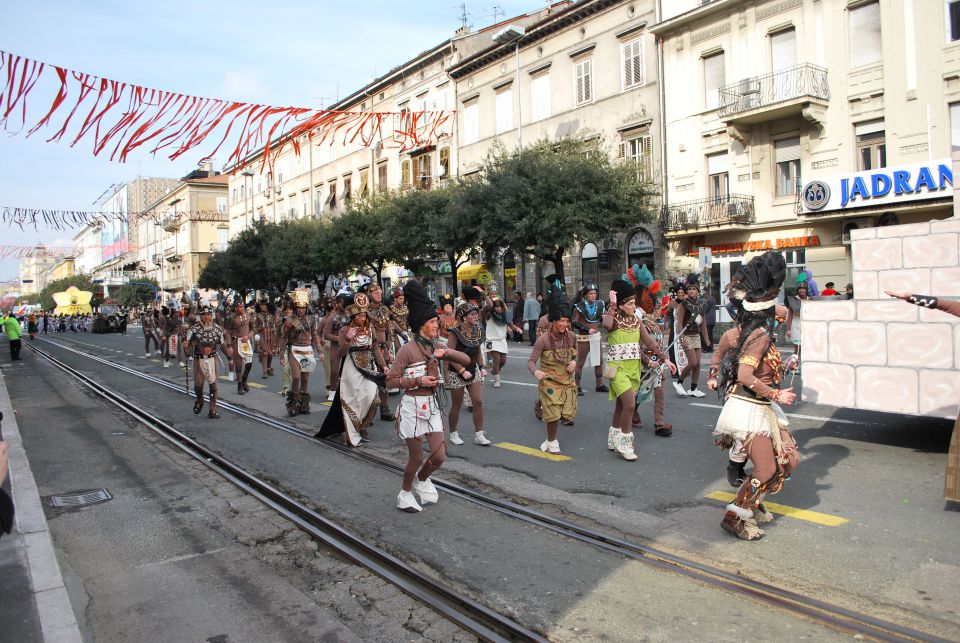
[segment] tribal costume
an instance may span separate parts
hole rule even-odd
[[[719,385],[726,398],[714,431],[719,447],[731,448],[739,441],[754,467],[752,473],[743,483],[733,502],[727,505],[721,527],[742,540],[757,540],[766,534],[757,524],[770,522],[773,518],[762,503],[765,495],[778,492],[794,470],[798,461],[796,444],[788,429],[788,420],[776,403],[791,403],[794,397],[792,392],[779,390],[782,363],[774,339],[776,300],[786,272],[786,264],[781,254],[771,251],[755,258],[738,270],[729,287],[731,297],[742,300],[743,310],[739,317],[741,332],[736,345],[728,351],[722,362]]]
[[[551,292],[549,317],[551,322],[551,329],[537,339],[527,365],[529,370],[538,381],[538,396],[543,420],[547,423],[547,439],[540,446],[541,450],[553,454],[561,454],[557,435],[558,425],[561,420],[572,421],[577,412],[577,387],[575,373],[577,361],[577,337],[569,328],[571,314],[569,304],[560,288]]]
[[[141,323],[144,337],[145,357],[151,357],[151,342],[154,344],[157,355],[161,355],[160,340],[157,334],[159,322],[159,312],[155,310],[147,311],[142,315]]]
[[[338,338],[340,369],[339,385],[331,407],[317,436],[326,438],[345,433],[346,445],[357,446],[368,439],[367,428],[371,426],[378,406],[378,391],[385,383],[386,362],[376,338],[375,331],[368,319],[369,300],[365,294],[359,292],[346,310],[351,318],[350,324],[341,329]]]
[[[637,313],[645,330],[651,335],[660,349],[665,350],[664,334],[662,325],[663,319],[663,308],[659,299],[661,288],[660,282],[656,280],[645,265],[641,266],[635,264],[628,271],[626,276],[628,281],[633,284],[637,302]],[[639,406],[652,396],[654,400],[654,434],[663,437],[669,437],[672,433],[672,424],[664,421],[665,399],[663,385],[665,378],[664,367],[653,350],[644,346],[641,356],[642,371],[640,388],[637,394],[636,407],[632,421],[633,427],[640,428],[642,424],[639,414]]]
[[[488,352],[487,358],[492,368],[494,379],[493,388],[501,388],[501,373],[506,363],[509,351],[508,346],[508,337],[510,330],[522,334],[522,328],[511,322],[507,317],[506,303],[498,296],[494,283],[488,289],[488,300],[482,311],[482,315],[485,322],[486,348]]]
[[[183,323],[179,311],[163,307],[162,312],[161,326],[163,347],[164,367],[169,367],[171,358],[178,359],[181,366],[185,366],[186,355],[180,341],[182,333],[182,327]]]
[[[196,399],[193,409],[195,414],[199,414],[203,407],[203,386],[205,382],[209,385],[210,400],[208,417],[212,419],[219,418],[216,407],[218,396],[217,363],[216,354],[217,349],[225,347],[229,355],[230,349],[226,342],[223,329],[212,320],[212,309],[207,305],[200,305],[200,321],[192,325],[186,334],[186,347],[193,354],[194,388]]]
[[[337,389],[339,385],[340,364],[339,351],[339,332],[350,323],[350,317],[345,308],[352,303],[352,295],[347,292],[338,294],[335,299],[333,310],[326,316],[322,331],[322,336],[328,347],[326,363],[329,375],[328,401],[333,401]]]
[[[375,283],[371,282],[362,286],[359,290],[369,298],[369,306],[366,315],[373,333],[377,346],[383,357],[387,366],[392,362],[393,357],[390,351],[392,344],[392,334],[389,308],[383,302],[383,293],[381,287]],[[393,421],[394,417],[389,408],[388,392],[385,385],[381,385],[378,391],[380,410],[380,419],[386,421]]]
[[[671,304],[674,309],[676,327],[679,338],[677,352],[683,351],[686,364],[680,372],[678,381],[673,384],[679,396],[705,397],[704,393],[698,389],[699,375],[703,343],[709,344],[709,340],[705,317],[706,302],[700,293],[699,277],[695,272],[688,276],[685,286],[685,296],[680,296]],[[691,382],[689,391],[684,389],[683,382],[689,374]]]
[[[450,365],[446,375],[446,388],[451,391],[452,400],[449,418],[451,436],[450,441],[454,444],[463,444],[458,432],[459,417],[463,404],[465,391],[469,391],[473,407],[474,440],[477,445],[487,446],[491,443],[486,437],[483,427],[483,411],[482,386],[485,365],[482,347],[485,341],[478,308],[474,303],[467,302],[459,305],[456,310],[457,325],[448,329],[448,348],[463,352],[471,359],[469,365]]]
[[[598,298],[598,289],[595,283],[589,282],[581,292],[581,299],[574,305],[572,325],[577,335],[577,355],[576,378],[578,393],[582,395],[582,371],[589,358],[589,365],[593,367],[595,379],[595,391],[600,392],[607,392],[608,388],[603,384],[602,377],[601,327],[604,308],[602,303]]]
[[[290,416],[310,413],[309,378],[323,354],[319,332],[319,322],[315,316],[308,314],[309,290],[297,288],[294,292],[294,307],[295,313],[286,319],[281,327],[279,348],[281,367],[289,360],[291,372],[291,388],[287,393],[287,411]]]
[[[409,310],[405,303],[405,296],[402,288],[394,288],[392,305],[388,308],[391,323],[390,326],[393,339],[394,354],[405,344],[410,340],[408,320]]]
[[[275,321],[275,313],[267,300],[263,298],[258,305],[258,311],[252,316],[253,332],[258,335],[257,348],[262,371],[262,380],[275,373],[272,364],[273,356],[277,353],[278,349]]]
[[[253,356],[253,344],[251,334],[251,318],[246,312],[242,301],[238,300],[235,304],[234,313],[226,318],[223,328],[226,334],[226,340],[233,350],[233,370],[236,378],[238,395],[243,395],[250,390],[247,381],[252,366]]]

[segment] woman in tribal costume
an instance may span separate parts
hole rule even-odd
[[[794,403],[795,395],[792,389],[779,389],[782,364],[774,339],[776,320],[775,308],[778,295],[786,273],[786,264],[781,254],[771,251],[755,258],[738,270],[729,287],[733,297],[742,299],[742,311],[739,317],[740,332],[737,344],[724,355],[719,376],[719,387],[726,397],[714,433],[721,448],[731,448],[739,440],[754,468],[726,509],[721,527],[741,539],[750,541],[762,538],[766,534],[758,525],[774,520],[763,504],[764,497],[779,491],[798,463],[796,444],[788,429],[788,420],[778,405]]]
[[[678,289],[677,299],[673,303],[678,338],[677,344],[678,352],[683,351],[686,363],[681,369],[678,380],[673,384],[678,396],[704,397],[705,393],[698,389],[699,375],[703,344],[709,341],[704,312],[707,305],[700,292],[699,276],[695,273],[690,273],[682,291]],[[684,389],[683,382],[690,375],[691,383],[689,390]]]
[[[413,338],[400,348],[387,376],[387,386],[404,390],[396,416],[397,435],[407,444],[408,460],[404,470],[402,486],[397,499],[397,508],[412,513],[422,511],[422,505],[437,503],[438,493],[429,477],[442,465],[447,450],[443,439],[442,406],[437,394],[440,384],[440,360],[452,361],[466,367],[471,359],[463,353],[443,347],[437,340],[438,324],[437,311],[419,282],[409,281],[404,286],[405,299],[409,302],[409,325]],[[425,437],[428,443],[429,455],[424,463],[422,443]]]
[[[294,302],[294,313],[285,320],[280,333],[279,360],[282,368],[287,361],[291,370],[291,389],[287,394],[287,410],[290,417],[300,414],[310,414],[309,377],[323,358],[322,342],[320,338],[320,322],[315,316],[308,314],[309,304],[309,289],[296,289],[293,294]]]
[[[262,380],[275,373],[272,365],[272,360],[278,349],[275,320],[276,316],[273,305],[266,299],[261,299],[258,304],[258,310],[253,317],[253,330],[259,338],[255,336],[262,373]]]
[[[486,345],[494,379],[493,388],[501,388],[501,373],[507,361],[508,351],[508,336],[510,332],[522,333],[522,329],[515,325],[508,319],[506,305],[495,289],[494,284],[488,289],[488,301],[481,313],[486,323]]]
[[[222,327],[213,322],[213,312],[209,304],[201,304],[199,312],[200,321],[192,325],[186,334],[186,348],[193,356],[194,374],[194,388],[196,399],[193,410],[196,415],[203,410],[203,394],[204,382],[209,386],[210,399],[208,416],[211,420],[220,418],[216,407],[218,396],[217,363],[216,352],[218,348],[222,348],[227,352],[228,356],[232,356],[232,349],[225,341],[225,337]]]
[[[367,429],[372,425],[378,406],[378,390],[385,382],[386,364],[374,331],[367,317],[369,301],[365,293],[358,293],[346,310],[350,317],[350,323],[341,329],[338,340],[340,365],[340,375],[339,384],[330,410],[316,437],[331,437],[345,432],[346,445],[355,447],[369,440]]]
[[[454,297],[448,293],[441,296],[439,310],[439,327],[438,332],[441,339],[446,341],[448,337],[448,329],[456,325],[457,321],[454,312]]]
[[[577,412],[577,387],[575,375],[577,363],[577,337],[570,329],[571,312],[569,304],[560,289],[551,291],[549,310],[550,330],[538,337],[527,364],[529,370],[537,380],[542,419],[547,423],[547,439],[540,446],[542,451],[554,454],[561,454],[557,433],[560,419],[572,420]]]
[[[642,351],[641,360],[642,371],[640,388],[637,394],[636,406],[632,422],[633,428],[643,428],[638,407],[652,396],[654,400],[654,434],[661,437],[668,437],[672,435],[672,425],[664,420],[665,404],[665,397],[663,385],[665,378],[662,365],[653,351],[645,347]],[[645,329],[654,339],[659,347],[665,351],[664,331],[660,323],[663,317],[663,309],[660,304],[659,296],[661,288],[660,282],[656,280],[645,265],[641,266],[635,264],[628,271],[626,276],[628,281],[633,284],[637,302],[637,312]]]
[[[281,373],[281,389],[278,393],[282,396],[286,396],[292,387],[292,377],[290,364],[284,360],[279,361]],[[283,303],[279,316],[274,320],[275,328],[275,333],[278,338],[281,333],[285,322],[293,313],[293,307],[292,302],[288,301]]]
[[[640,388],[641,374],[641,342],[665,365],[675,374],[676,369],[657,342],[646,330],[636,314],[636,298],[633,286],[625,280],[615,280],[612,285],[609,304],[603,318],[602,326],[608,333],[607,365],[605,375],[609,375],[609,399],[616,400],[612,422],[608,432],[607,446],[629,461],[637,460],[633,445],[634,436],[631,430],[637,392]]]
[[[479,308],[473,303],[467,302],[459,305],[456,310],[457,324],[448,329],[448,346],[452,349],[465,353],[471,360],[468,366],[456,364],[450,365],[446,377],[446,388],[451,391],[452,404],[449,414],[450,434],[450,442],[457,445],[464,444],[458,433],[458,422],[464,400],[464,392],[468,389],[473,406],[474,443],[481,446],[488,446],[492,443],[486,437],[483,427],[483,412],[482,383],[486,373],[483,352],[484,337],[481,325]]]

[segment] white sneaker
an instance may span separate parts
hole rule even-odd
[[[492,442],[486,438],[484,431],[479,431],[475,433],[474,440],[475,444],[482,446],[489,446]]]
[[[155,353],[155,355],[159,356],[162,355],[162,351],[158,350]]]
[[[328,392],[327,401],[331,402],[335,399],[336,391],[332,390]]]
[[[622,432],[618,428],[611,426],[608,431],[608,435],[607,444],[609,450],[616,450],[617,436]]]
[[[679,397],[686,397],[688,392],[684,389],[682,384],[677,381],[673,381],[673,386]]]
[[[231,370],[228,374],[228,379],[231,383],[232,382],[236,380],[236,376],[234,372],[232,371]]]
[[[500,388],[501,386],[501,381],[499,375],[495,377],[493,385],[494,388]]]
[[[437,503],[439,495],[437,489],[429,478],[423,481],[415,480],[413,484],[413,490],[419,498],[422,505],[432,504]]]
[[[178,363],[180,368],[184,368],[186,367],[186,363],[182,361]]]
[[[637,460],[637,456],[634,451],[633,446],[634,434],[632,433],[623,434],[621,431],[621,435],[618,437],[617,444],[617,451],[626,461],[633,461]]]
[[[144,357],[147,358],[151,357],[151,353],[147,352],[148,353],[145,353]]]
[[[169,368],[170,364],[169,361],[165,361],[163,364],[164,369],[165,368]]]
[[[397,500],[397,508],[408,513],[416,513],[422,511],[422,508],[411,491],[407,491],[401,490],[398,495]]]
[[[689,391],[688,390],[687,395],[698,398],[702,398],[705,397],[705,393],[699,389],[693,389]]]
[[[457,445],[461,445],[465,443],[459,436],[458,431],[452,431],[450,434],[449,440],[452,444]]]
[[[561,455],[561,452],[558,439],[551,441],[544,441],[540,446],[541,450],[545,452],[557,455]]]

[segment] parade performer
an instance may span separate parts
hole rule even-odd
[[[678,290],[678,297],[673,303],[677,326],[679,330],[679,346],[686,358],[686,364],[681,370],[678,381],[672,383],[679,396],[705,397],[705,393],[698,388],[703,343],[709,344],[708,333],[704,314],[707,304],[700,294],[699,276],[692,272],[688,277],[682,295]],[[690,375],[691,384],[689,390],[684,390],[683,381]]]
[[[163,367],[169,367],[171,358],[176,359],[180,356],[181,348],[179,339],[182,323],[179,313],[163,305],[161,312],[161,323],[160,327],[162,336],[164,361]],[[179,361],[181,366],[185,364],[183,361]]]
[[[440,297],[439,314],[439,337],[445,341],[448,339],[448,329],[456,325],[456,317],[454,313],[454,299],[451,294],[447,293]]]
[[[608,345],[604,375],[610,380],[609,400],[616,400],[612,422],[608,432],[607,446],[621,455],[625,460],[632,461],[637,459],[633,446],[634,436],[631,429],[637,392],[641,382],[641,342],[656,356],[657,360],[669,368],[672,374],[676,372],[676,368],[653,337],[649,334],[636,314],[636,297],[633,286],[628,282],[621,280],[614,280],[610,294],[610,302],[603,317],[602,326],[607,332]]]
[[[281,376],[281,386],[280,395],[286,397],[292,388],[292,379],[290,363],[280,358],[283,354],[279,352],[279,345],[278,347],[278,360],[280,364]],[[278,339],[282,333],[283,326],[286,320],[292,316],[294,311],[292,302],[286,300],[282,305],[280,313],[275,321],[275,335]]]
[[[275,309],[268,299],[264,298],[258,302],[258,310],[252,317],[253,330],[255,334],[254,338],[257,343],[257,349],[262,372],[262,379],[275,374],[272,365],[273,356],[277,353],[276,320]]]
[[[286,408],[290,416],[310,413],[309,377],[316,367],[318,360],[322,360],[323,356],[319,322],[314,315],[308,314],[309,300],[309,290],[297,288],[293,294],[294,314],[285,320],[280,333],[280,359],[281,368],[289,358],[291,373],[291,388],[288,392]]]
[[[637,303],[637,312],[647,333],[653,337],[660,349],[665,351],[665,343],[662,323],[664,310],[659,299],[661,284],[652,275],[646,265],[640,266],[635,264],[628,272],[628,279],[633,284]],[[654,434],[661,437],[672,436],[672,425],[664,420],[665,404],[665,395],[663,385],[665,378],[663,370],[664,365],[660,363],[655,352],[644,346],[641,357],[642,372],[640,389],[637,395],[637,404],[632,421],[633,428],[642,428],[642,423],[639,416],[639,405],[652,395],[654,402]]]
[[[339,334],[342,328],[350,323],[350,318],[345,309],[352,301],[352,296],[349,291],[342,291],[336,295],[334,302],[334,309],[326,316],[322,331],[322,337],[327,343],[328,348],[326,362],[326,366],[330,375],[327,401],[333,401],[339,384],[340,365]]]
[[[388,388],[401,388],[404,392],[398,409],[396,423],[397,433],[407,446],[408,460],[404,470],[402,486],[397,499],[397,508],[410,513],[420,512],[422,505],[437,503],[438,493],[430,477],[445,461],[446,447],[443,437],[442,406],[439,398],[440,374],[440,359],[467,367],[472,360],[464,353],[443,347],[437,340],[439,321],[436,309],[419,282],[409,280],[404,286],[404,294],[409,307],[408,318],[413,338],[399,350],[386,379]],[[425,436],[428,442],[429,454],[424,463],[422,443]]]
[[[27,331],[30,341],[34,341],[37,333],[37,326],[36,317],[34,313],[28,315]]]
[[[960,503],[960,416],[954,425],[948,450],[944,490],[944,499]],[[930,309],[937,309],[955,316],[960,317],[960,301],[955,301],[940,299],[934,296],[885,291],[886,295],[900,299],[915,305]]]
[[[607,386],[602,382],[601,334],[600,329],[603,313],[603,305],[598,299],[598,288],[595,282],[589,280],[580,292],[580,300],[574,304],[572,325],[577,335],[577,355],[576,378],[578,394],[582,396],[583,392],[581,380],[583,367],[588,362],[593,367],[595,379],[595,391],[600,392],[608,392]]]
[[[391,334],[393,338],[393,345],[394,355],[405,344],[410,340],[408,320],[409,310],[406,304],[406,298],[403,289],[395,287],[392,292],[392,301],[389,307]]]
[[[373,331],[377,345],[387,367],[392,360],[390,349],[392,342],[392,333],[390,323],[390,311],[383,301],[383,292],[380,286],[372,281],[358,289],[368,298],[369,304],[366,316]],[[386,421],[393,421],[394,417],[389,408],[388,393],[385,385],[381,385],[379,391],[380,419]]]
[[[549,316],[551,328],[537,339],[527,364],[529,370],[537,380],[540,406],[542,418],[547,424],[547,439],[540,446],[542,451],[554,454],[561,454],[557,433],[561,419],[572,420],[577,412],[577,387],[575,375],[577,363],[577,337],[570,329],[571,309],[561,289],[555,289],[550,293]]]
[[[778,405],[792,404],[796,397],[791,388],[779,389],[782,361],[774,339],[776,324],[776,301],[786,273],[786,265],[781,253],[770,251],[754,258],[746,265],[740,267],[729,285],[731,296],[742,300],[742,311],[739,316],[740,332],[737,344],[726,352],[720,370],[718,384],[725,401],[714,431],[720,448],[731,448],[739,441],[753,466],[752,472],[741,486],[734,500],[726,508],[721,527],[738,538],[750,541],[762,538],[766,534],[758,525],[774,520],[763,504],[764,497],[779,491],[795,469],[798,460],[796,443],[788,430],[789,422]]]
[[[483,410],[482,383],[486,373],[482,348],[484,344],[483,330],[480,324],[480,311],[476,305],[467,301],[458,306],[455,312],[458,323],[448,330],[448,346],[469,356],[471,360],[469,367],[457,364],[449,365],[444,386],[451,391],[452,402],[449,414],[450,432],[450,442],[457,445],[464,444],[458,433],[459,418],[464,401],[464,391],[469,390],[473,406],[474,440],[476,445],[487,446],[491,444],[483,428]]]
[[[209,304],[204,302],[200,305],[199,314],[200,320],[190,327],[186,335],[186,348],[193,356],[194,391],[196,396],[196,401],[193,408],[195,414],[199,414],[203,408],[203,393],[204,383],[208,384],[210,397],[208,417],[212,419],[220,418],[216,407],[218,396],[218,390],[216,349],[223,347],[230,354],[232,350],[225,340],[223,329],[213,321],[213,311]]]
[[[316,437],[331,437],[345,432],[346,445],[359,446],[361,442],[369,440],[367,429],[371,426],[378,406],[378,392],[385,384],[386,363],[379,344],[376,340],[376,332],[368,318],[369,300],[366,294],[358,293],[346,309],[350,317],[350,323],[341,329],[338,339],[340,367],[339,385],[331,407]]]
[[[233,350],[233,371],[235,375],[237,384],[237,394],[243,395],[250,390],[247,381],[253,363],[253,346],[251,334],[251,318],[247,313],[242,299],[238,297],[234,304],[234,313],[226,317],[223,328],[226,334],[226,341]]]
[[[801,358],[801,310],[802,302],[808,299],[808,289],[807,276],[806,272],[801,272],[797,278],[796,295],[792,297],[787,297],[787,303],[789,311],[787,316],[785,337],[795,346],[794,353],[798,363]]]
[[[488,288],[488,301],[483,310],[483,317],[486,324],[486,346],[488,353],[488,360],[492,368],[494,379],[493,388],[501,388],[501,373],[507,361],[508,351],[508,337],[510,332],[522,333],[522,328],[514,324],[507,316],[507,309],[504,300],[500,297],[495,288]]]

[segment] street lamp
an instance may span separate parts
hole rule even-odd
[[[515,82],[517,99],[517,128],[518,150],[522,150],[522,131],[521,127],[522,119],[520,89],[520,67],[519,48],[520,42],[525,34],[525,27],[510,25],[493,35],[492,40],[499,44],[504,44],[515,43],[516,78]]]
[[[245,230],[248,227],[249,223],[248,215],[249,211],[249,201],[250,191],[246,187],[247,181],[247,177],[251,177],[251,189],[253,184],[252,179],[254,173],[248,170],[242,172],[245,197],[245,209],[244,214],[245,222],[244,226]]]

